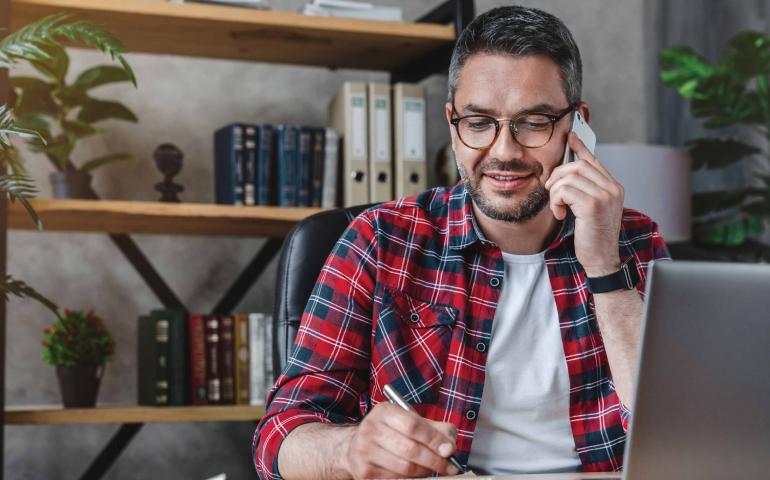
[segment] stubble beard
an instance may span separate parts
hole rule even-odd
[[[542,183],[538,181],[536,188],[528,194],[524,200],[507,205],[503,208],[488,199],[481,189],[480,185],[468,173],[458,160],[457,166],[464,185],[477,208],[490,219],[515,223],[528,221],[538,215],[549,203],[549,194]],[[511,198],[516,193],[508,191],[509,192],[498,192],[502,197]],[[483,170],[479,169],[479,179]]]

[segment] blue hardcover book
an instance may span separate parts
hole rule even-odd
[[[314,207],[320,207],[322,202],[323,174],[325,150],[325,128],[317,128],[313,130],[313,138],[311,144],[311,174],[310,178],[311,182],[311,201],[310,205]]]
[[[312,158],[312,143],[314,128],[308,127],[301,127],[299,130],[298,143],[297,168],[297,206],[310,206],[311,202],[311,180]]]
[[[257,175],[256,171],[257,165],[258,135],[258,130],[256,125],[245,125],[243,131],[244,136],[243,163],[244,175],[243,179],[244,205],[256,205],[256,187]]]
[[[259,147],[257,151],[256,166],[256,183],[257,205],[269,205],[273,203],[272,180],[272,168],[275,139],[275,131],[271,124],[263,124],[257,127],[258,131],[258,142]]]
[[[297,205],[296,198],[297,172],[296,173],[297,157],[297,142],[298,132],[297,128],[290,125],[281,124],[277,126],[276,132],[276,143],[277,147],[276,164],[276,184],[277,205],[282,206],[293,206]]]
[[[244,160],[243,155],[244,125],[234,123],[223,127],[216,131],[214,137],[215,202],[219,204],[242,205],[244,201]]]

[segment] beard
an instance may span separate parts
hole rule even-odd
[[[483,160],[478,166],[476,176],[472,177],[458,160],[457,165],[463,183],[477,208],[485,215],[494,220],[509,222],[525,222],[533,218],[543,210],[549,203],[549,194],[539,179],[542,173],[542,167],[539,163],[535,168],[518,160],[503,162],[496,159]],[[533,173],[538,182],[535,189],[528,193],[526,198],[517,202],[495,202],[486,196],[482,190],[480,183],[484,173],[488,170],[522,173],[526,172]],[[516,192],[510,191],[497,191],[498,195],[508,199],[513,197]]]

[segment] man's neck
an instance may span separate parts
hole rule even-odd
[[[553,240],[557,233],[560,225],[547,206],[532,219],[522,222],[509,222],[491,219],[473,205],[473,210],[478,225],[487,239],[495,243],[506,253],[522,255],[534,254],[544,251]]]

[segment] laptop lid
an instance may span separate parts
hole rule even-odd
[[[629,480],[708,479],[751,479],[770,478],[770,265],[693,262],[653,262],[648,278],[643,324],[643,336],[629,441],[626,447],[625,478]]]

